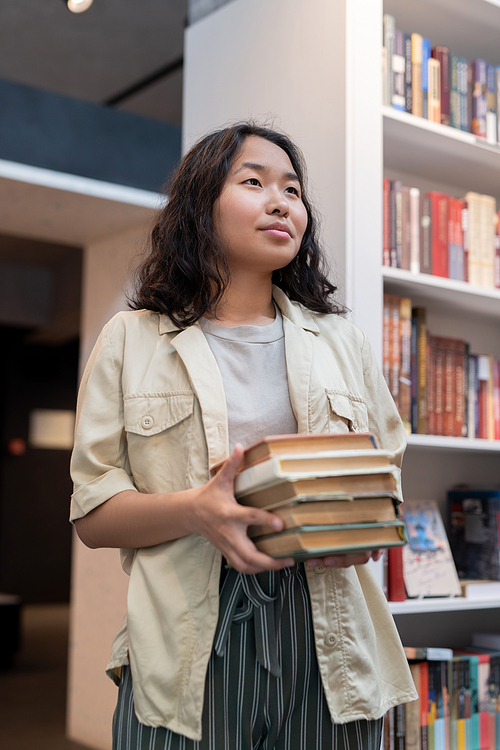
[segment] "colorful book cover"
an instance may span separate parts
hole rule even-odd
[[[421,73],[422,103],[422,116],[427,119],[430,119],[428,113],[429,77],[429,60],[431,57],[431,45],[429,39],[423,38],[422,41],[422,50]]]
[[[403,566],[406,589],[409,597],[424,596],[448,596],[453,595],[460,596],[461,590],[460,585],[441,516],[436,501],[428,500],[407,500],[405,504],[405,512],[404,516],[409,538],[409,543],[403,550]]]

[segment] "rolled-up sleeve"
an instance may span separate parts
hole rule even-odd
[[[369,418],[369,429],[379,440],[380,448],[394,452],[394,464],[400,468],[407,441],[404,427],[396,406],[388,388],[371,346],[365,334],[362,346],[363,373],[365,388],[365,393]]]
[[[82,379],[78,400],[74,448],[71,461],[71,475],[75,486],[71,501],[70,518],[72,522],[85,515],[117,493],[126,490],[135,490],[127,454],[127,443],[124,428],[121,380],[123,341],[123,327],[114,318],[103,329],[89,359]],[[109,335],[112,326],[114,336]]]

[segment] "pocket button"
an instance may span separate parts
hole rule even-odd
[[[142,417],[141,422],[141,426],[145,429],[147,430],[152,428],[154,423],[154,421],[153,417],[149,415],[146,415]]]
[[[338,636],[334,633],[330,632],[325,637],[325,643],[327,647],[332,648],[336,645],[338,640]]]
[[[320,566],[316,566],[314,569],[314,571],[318,574],[324,574],[326,571],[326,567]]]

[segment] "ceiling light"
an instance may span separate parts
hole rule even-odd
[[[92,4],[93,0],[64,0],[66,3],[69,10],[74,13],[80,13],[86,11]]]

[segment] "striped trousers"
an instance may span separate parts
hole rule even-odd
[[[332,724],[316,660],[309,595],[305,573],[302,565],[284,569],[278,576],[278,590],[273,604],[277,619],[277,656],[279,677],[262,664],[257,651],[255,633],[255,619],[244,594],[238,608],[241,617],[235,617],[226,638],[223,652],[219,655],[213,650],[208,667],[202,721],[202,740],[194,741],[162,727],[149,727],[138,722],[134,711],[133,688],[130,667],[123,667],[118,702],[113,721],[113,750],[327,750],[379,750],[383,720],[359,721],[346,724]]]

